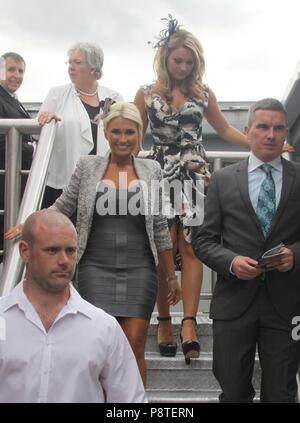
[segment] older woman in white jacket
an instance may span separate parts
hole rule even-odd
[[[43,206],[47,207],[56,200],[68,182],[74,170],[79,157],[83,155],[96,154],[104,156],[108,149],[108,145],[104,135],[102,121],[98,124],[97,116],[105,100],[109,98],[115,101],[122,100],[121,94],[100,85],[96,82],[101,78],[104,55],[102,49],[95,45],[87,43],[77,43],[71,47],[67,54],[69,58],[67,62],[71,84],[51,88],[41,107],[38,118],[40,124],[48,123],[54,118],[60,120],[57,130],[52,154],[49,166],[49,172]]]

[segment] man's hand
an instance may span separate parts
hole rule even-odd
[[[290,249],[286,247],[282,247],[280,251],[284,253],[283,254],[277,257],[271,258],[266,261],[264,267],[267,269],[272,269],[277,270],[280,272],[287,272],[291,270],[294,266],[294,254]]]
[[[257,266],[258,262],[255,260],[249,257],[243,256],[236,256],[233,261],[232,264],[232,271],[237,278],[243,280],[250,280],[255,278],[260,275],[264,272],[264,269],[258,268]]]

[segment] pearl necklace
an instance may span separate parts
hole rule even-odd
[[[83,95],[90,97],[92,97],[96,95],[98,91],[98,85],[95,91],[96,92],[90,93],[88,93],[83,91],[76,87],[75,88],[77,92],[78,96]]]

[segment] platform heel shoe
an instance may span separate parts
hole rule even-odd
[[[160,342],[162,343],[158,343],[158,345],[161,356],[168,357],[173,357],[176,355],[177,349],[177,345],[176,343],[168,342]],[[171,316],[167,316],[169,317],[157,317],[158,323],[157,329],[159,326],[159,322],[162,321],[171,321]]]
[[[198,341],[187,341],[183,342],[182,334],[180,332],[180,336],[182,347],[183,353],[185,357],[185,361],[187,365],[189,365],[192,358],[198,358],[200,354],[200,345]],[[196,318],[193,316],[187,316],[182,319],[181,328],[181,332],[182,330],[183,322],[186,320],[193,320],[196,327],[197,323]]]

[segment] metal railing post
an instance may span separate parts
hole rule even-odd
[[[213,169],[214,167],[214,171],[218,170],[222,168],[222,159],[220,158],[215,158],[213,164],[214,162]]]
[[[29,175],[26,186],[18,216],[12,223],[13,226],[19,223],[23,223],[30,214],[38,209],[40,205],[44,190],[45,187],[49,164],[55,137],[56,127],[55,121],[43,127]],[[19,241],[15,239],[11,241],[8,241],[9,249],[4,262],[4,267],[1,275],[0,284],[0,296],[9,293],[21,279],[23,271],[23,264],[20,258],[18,248]]]
[[[9,131],[6,137],[6,162],[5,166],[6,170],[5,183],[5,201],[4,228],[12,227],[16,221],[19,207],[21,188],[21,175],[22,153],[22,136],[18,130],[13,127]],[[9,254],[10,244],[4,241],[4,259]]]

